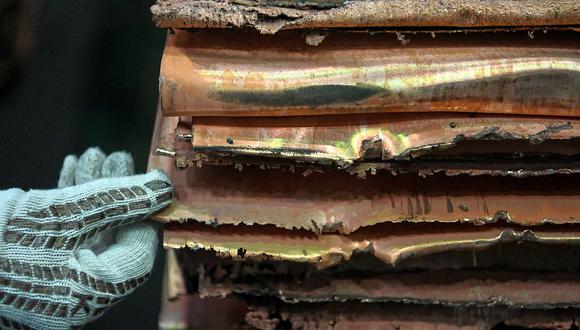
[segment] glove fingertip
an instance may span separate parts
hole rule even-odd
[[[128,152],[122,151],[118,151],[112,153],[107,157],[103,163],[101,173],[103,177],[116,177],[129,176],[134,174],[134,164],[132,156]]]
[[[104,153],[100,148],[96,147],[92,147],[87,149],[79,158],[75,174],[75,184],[77,185],[92,181],[101,177],[101,169],[106,157]]]
[[[74,155],[69,155],[65,157],[60,173],[57,185],[58,188],[63,188],[73,186],[75,183],[75,172],[77,167],[78,161],[77,157]]]

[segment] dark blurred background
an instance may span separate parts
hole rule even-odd
[[[145,171],[157,99],[159,66],[166,32],[154,27],[149,10],[154,0],[0,0],[0,190],[12,187],[44,189],[55,187],[63,158],[68,154],[81,154],[88,146],[99,146],[107,153],[120,149],[132,152],[138,173]],[[160,302],[160,293],[164,256],[161,248],[151,280],[95,322],[88,325],[85,329],[156,329]]]

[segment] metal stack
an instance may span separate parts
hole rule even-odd
[[[164,242],[167,252],[164,304],[160,321],[161,328],[360,329],[487,329],[504,326],[574,329],[580,305],[580,230],[576,224],[580,219],[580,44],[577,37],[580,13],[577,1],[366,1],[306,1],[296,0],[210,1],[159,0],[152,10],[157,26],[170,29],[161,65],[160,104],[149,165],[169,172],[176,190],[173,204],[155,218],[165,223]]]

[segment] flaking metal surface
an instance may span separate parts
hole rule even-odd
[[[265,261],[258,261],[255,266],[229,264],[226,257],[223,268],[216,268],[211,272],[204,266],[196,265],[188,258],[180,260],[182,269],[192,276],[198,276],[187,269],[193,268],[200,272],[196,292],[172,297],[172,301],[164,300],[163,325],[178,324],[183,325],[199,325],[199,320],[193,317],[216,309],[227,310],[228,319],[204,319],[202,323],[208,326],[227,323],[229,327],[245,323],[262,328],[277,322],[292,320],[294,326],[300,328],[304,316],[315,329],[330,322],[335,326],[343,323],[347,328],[369,326],[406,326],[410,329],[433,327],[439,329],[444,325],[452,329],[487,329],[501,322],[510,325],[560,329],[568,329],[576,310],[570,307],[577,305],[576,286],[573,275],[562,273],[545,273],[530,274],[505,270],[499,271],[433,271],[398,274],[358,273],[343,274],[312,271],[295,266],[283,265],[276,271],[269,256],[260,256]],[[182,275],[173,272],[165,280],[166,285],[183,281]],[[275,308],[262,315],[255,313],[265,307]],[[179,251],[182,256],[196,254],[201,250],[195,252]],[[287,305],[268,297],[275,297],[293,304]],[[171,258],[170,269],[177,266],[175,258]],[[357,310],[355,319],[350,316],[349,311]],[[253,257],[245,255],[240,260],[249,261]],[[423,319],[424,315],[437,315],[432,319]],[[497,251],[503,254],[511,249],[505,248]],[[244,323],[239,313],[247,313]],[[253,273],[259,281],[247,276]],[[412,309],[405,313],[404,305]],[[255,300],[254,296],[267,298]],[[388,317],[387,311],[394,313]]]
[[[577,43],[571,42],[578,34],[570,32],[541,35],[531,40],[526,33],[488,34],[473,37],[461,35],[450,37],[415,36],[411,44],[404,46],[391,35],[368,35],[357,33],[330,33],[318,47],[305,46],[301,36],[294,33],[266,37],[242,31],[210,31],[197,32],[177,31],[174,35],[169,34],[161,65],[160,84],[161,106],[165,115],[218,116],[283,116],[383,112],[473,112],[533,115],[578,116],[580,80],[580,51]]]
[[[318,163],[335,163],[345,167],[357,161],[392,160],[412,159],[444,149],[453,148],[458,143],[464,143],[472,141],[521,141],[534,145],[523,149],[521,144],[516,149],[503,151],[499,148],[488,148],[487,153],[492,154],[506,153],[511,154],[537,153],[542,151],[541,143],[550,140],[567,140],[580,137],[580,121],[575,119],[537,117],[491,116],[487,115],[451,114],[391,114],[344,116],[319,116],[272,118],[231,118],[209,117],[194,118],[192,122],[192,143],[194,151],[202,154],[217,153],[235,155],[261,156],[306,161]],[[570,144],[576,145],[576,151],[564,148],[559,149],[549,146],[542,152],[552,154],[562,153],[566,156],[580,155],[580,140]],[[463,153],[477,153],[478,150],[470,149]],[[484,148],[479,149],[482,154],[486,152]]]
[[[484,127],[480,133],[475,136],[478,140],[466,141],[465,136],[459,133],[451,144],[445,144],[437,148],[432,145],[410,149],[406,156],[413,157],[413,161],[379,161],[373,159],[360,162],[335,164],[349,173],[361,177],[385,171],[394,175],[415,173],[422,177],[440,173],[452,176],[459,175],[468,175],[509,176],[521,178],[561,174],[574,174],[580,172],[580,165],[575,157],[578,153],[578,142],[563,135],[568,131],[568,137],[572,137],[568,123],[575,125],[576,121],[555,119],[551,120],[539,119],[550,127],[557,123],[562,130],[558,132],[546,130],[532,136],[532,140],[511,140],[518,137],[512,133],[506,134],[499,126]],[[304,158],[297,154],[295,158],[282,158],[283,154],[277,154],[278,157],[269,157],[242,155],[236,149],[200,148],[194,152],[187,139],[180,139],[179,136],[192,136],[192,117],[164,117],[158,113],[152,145],[149,168],[155,167],[162,168],[178,177],[183,175],[173,167],[184,168],[193,166],[200,167],[205,164],[245,168],[253,166],[268,169],[276,169],[284,171],[295,171],[307,175],[311,173],[323,173],[335,167],[328,164],[328,159]],[[226,129],[218,126],[224,119],[214,119],[196,118],[195,121],[200,123],[200,129],[196,133],[202,138],[215,128]],[[306,117],[302,123],[306,125],[320,122],[319,117]],[[239,144],[239,139],[230,133],[225,139],[227,144],[230,138],[233,145]],[[239,119],[230,119],[233,130],[243,122]],[[240,127],[244,131],[252,131],[252,125]],[[273,127],[263,127],[264,131],[275,132]],[[391,114],[392,118],[404,118],[408,115],[397,115]],[[455,122],[450,121],[449,131],[453,125],[460,130]],[[485,144],[478,146],[473,145],[474,141]],[[281,127],[282,132],[292,127]],[[366,115],[379,118],[384,115]],[[278,151],[288,151],[292,145],[287,145],[287,149]],[[275,145],[270,141],[269,146],[275,149]],[[431,159],[421,160],[421,157],[431,157]],[[254,123],[256,119],[244,119]],[[497,154],[505,154],[502,160]],[[468,154],[477,157],[465,158]],[[347,143],[336,143],[346,147]],[[252,151],[251,154],[265,154]],[[472,117],[478,122],[479,116]],[[456,148],[458,142],[462,147]],[[444,149],[452,145],[456,147]],[[302,138],[297,134],[298,141]],[[302,162],[296,162],[300,157]],[[491,157],[484,157],[488,153]]]
[[[364,181],[339,171],[315,172],[306,177],[299,173],[260,169],[255,167],[245,168],[241,171],[230,167],[207,166],[180,171],[175,170],[173,161],[168,158],[166,169],[172,177],[175,198],[173,204],[156,215],[155,219],[165,222],[194,220],[210,224],[270,224],[285,228],[303,228],[317,232],[336,231],[348,234],[358,228],[384,222],[460,222],[482,224],[503,221],[523,225],[537,225],[545,223],[576,223],[580,217],[578,204],[577,175],[526,178],[525,185],[519,179],[507,177],[474,177],[435,175],[425,178],[419,178],[415,175],[401,175],[395,176],[379,173]]]
[[[283,304],[274,299],[266,299],[258,300],[246,298],[249,310],[245,318],[246,322],[258,329],[275,329],[278,324],[282,324],[294,329],[389,329],[412,330],[418,329],[435,330],[449,330],[453,329],[474,330],[486,330],[503,325],[536,329],[573,329],[572,326],[577,326],[575,319],[578,309],[536,310],[502,308],[498,306],[488,307],[457,307],[427,306],[419,308],[412,304],[392,304],[346,303],[342,302],[324,303]]]
[[[239,166],[233,167],[207,166],[182,170],[176,168],[175,162],[191,143],[176,140],[176,130],[186,130],[192,124],[186,121],[180,126],[178,119],[159,116],[156,129],[157,143],[153,142],[149,168],[160,168],[170,174],[174,187],[174,203],[153,218],[165,222],[182,222],[192,220],[210,224],[270,224],[284,228],[304,228],[315,232],[332,231],[348,233],[362,227],[384,222],[462,222],[482,224],[498,221],[504,221],[524,225],[537,225],[545,223],[575,223],[579,217],[577,186],[578,178],[575,174],[540,177],[527,177],[524,185],[517,178],[503,177],[487,178],[483,176],[471,177],[460,175],[448,177],[443,173],[437,173],[423,179],[413,174],[392,176],[382,172],[363,180],[340,171],[329,169],[321,173],[314,171],[307,176],[302,172]],[[549,171],[545,174],[560,173],[556,171]]]
[[[389,31],[370,30],[347,33],[326,30],[282,33],[260,37],[248,31],[179,31],[169,37],[160,75],[161,107],[166,117],[158,115],[149,166],[167,170],[175,186],[175,202],[155,218],[167,223],[163,244],[169,248],[190,248],[193,254],[216,253],[218,267],[207,273],[204,263],[194,270],[200,296],[229,296],[209,303],[185,294],[192,286],[184,276],[193,266],[179,265],[174,253],[169,254],[165,294],[179,310],[164,309],[164,325],[190,326],[192,317],[228,312],[232,326],[272,329],[276,327],[354,329],[487,329],[499,324],[547,328],[570,328],[578,306],[578,284],[570,272],[577,264],[557,267],[545,259],[548,250],[562,249],[559,263],[579,247],[580,237],[574,224],[580,217],[578,202],[578,113],[580,81],[580,52],[572,31],[552,31],[569,28],[577,32],[580,7],[573,1],[495,1],[495,6],[479,1],[446,0],[421,4],[389,1],[271,0],[193,1],[161,0],[152,9],[157,25],[176,27],[254,27],[264,34],[292,28],[371,28],[388,26]],[[538,245],[544,249],[531,264],[507,262],[508,246]],[[232,277],[227,263],[241,264],[253,260],[259,268],[248,277]],[[368,273],[355,267],[366,261],[353,262],[360,255],[379,260],[382,266]],[[288,118],[206,118],[198,116],[280,116]],[[486,256],[485,266],[476,266],[477,256],[486,251],[498,258]],[[472,265],[465,269],[460,253],[472,253]],[[236,165],[232,167],[179,168],[202,164]],[[366,113],[360,116],[315,117],[314,115]],[[282,277],[270,268],[273,263],[288,271]],[[480,31],[466,36],[438,32]],[[501,30],[522,30],[510,36]],[[375,115],[370,112],[412,113]],[[414,267],[428,267],[420,272],[409,271]],[[482,30],[498,30],[495,36]],[[415,35],[409,31],[432,31]]]
[[[473,305],[486,306],[498,306],[502,305],[517,308],[547,309],[561,307],[580,307],[580,299],[577,294],[580,289],[580,283],[568,274],[553,275],[538,275],[519,273],[453,271],[455,272],[428,272],[417,274],[390,274],[364,278],[353,276],[344,277],[312,276],[305,279],[293,281],[278,281],[274,279],[239,283],[228,280],[213,284],[209,278],[200,278],[200,296],[205,297],[220,297],[235,293],[253,296],[272,296],[289,303],[308,302],[356,301],[373,302],[402,302],[423,305],[429,304],[459,306]]]
[[[258,226],[217,228],[211,226],[189,223],[191,224],[166,224],[164,235],[164,247],[175,249],[186,247],[196,250],[202,249],[215,251],[224,256],[239,258],[269,256],[275,259],[314,263],[320,268],[325,268],[346,262],[356,251],[366,251],[385,263],[393,265],[406,259],[448,251],[485,249],[500,244],[520,242],[533,242],[547,244],[557,244],[563,247],[580,243],[580,237],[577,231],[565,231],[557,229],[542,229],[541,227],[532,229],[496,226],[490,228],[465,225],[451,227],[442,225],[408,226],[402,225],[387,227],[375,231],[371,228],[360,233],[356,232],[348,236],[336,234],[315,235],[299,231],[285,230],[274,230]]]
[[[191,0],[159,0],[151,9],[157,27],[190,28],[254,27],[263,33],[275,33],[281,29],[379,27],[447,27],[550,26],[575,25],[580,24],[580,9],[578,3],[572,0],[526,0],[520,1],[498,0],[491,1],[461,0],[428,1],[418,2],[411,0],[356,1],[333,1],[239,0],[226,1],[222,0],[197,1]]]

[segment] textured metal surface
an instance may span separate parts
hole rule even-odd
[[[245,321],[258,329],[275,329],[278,323],[292,329],[359,329],[363,330],[374,329],[393,329],[408,330],[423,329],[427,330],[470,329],[487,330],[499,325],[503,325],[536,329],[575,329],[571,326],[577,326],[575,319],[578,310],[574,309],[546,310],[534,310],[502,308],[496,306],[487,308],[471,307],[459,308],[455,307],[429,306],[418,307],[412,304],[389,304],[343,303],[339,302],[331,303],[281,304],[275,300],[262,300],[258,301],[248,300],[249,310],[246,316]]]
[[[356,161],[416,159],[427,154],[455,147],[459,143],[468,143],[472,141],[497,141],[493,147],[465,148],[454,156],[474,154],[522,154],[580,155],[580,120],[559,118],[499,116],[459,114],[382,114],[378,115],[289,117],[279,118],[233,118],[209,117],[193,118],[192,135],[193,150],[199,153],[217,153],[235,155],[263,156],[321,163],[336,163],[342,166],[349,165]],[[550,140],[567,140],[578,137],[578,141],[570,141],[568,148],[559,148],[555,145],[541,146],[542,142]],[[522,141],[510,149],[509,144],[501,145],[504,141]]]
[[[339,277],[313,276],[303,280],[280,282],[274,279],[241,283],[227,283],[209,284],[205,277],[200,279],[200,295],[204,297],[209,296],[219,297],[235,293],[253,296],[266,296],[277,297],[283,301],[292,303],[303,302],[360,301],[369,302],[401,302],[418,304],[453,305],[457,306],[472,305],[508,306],[523,308],[535,308],[580,307],[580,283],[568,274],[539,275],[522,273],[516,274],[486,271],[455,271],[451,272],[426,272],[418,274],[391,274],[365,278],[350,276]]]
[[[198,288],[199,292],[186,294],[182,289],[180,295],[164,296],[160,324],[161,329],[231,328],[246,327],[262,329],[272,329],[279,324],[295,328],[341,328],[382,329],[386,328],[417,329],[489,329],[499,324],[547,329],[569,329],[578,310],[569,307],[557,308],[576,304],[578,290],[572,276],[565,274],[526,275],[522,273],[505,272],[465,272],[459,271],[380,275],[369,274],[365,277],[312,274],[304,278],[298,267],[282,267],[277,273],[287,280],[281,282],[273,276],[272,266],[265,263],[258,263],[255,268],[225,263],[223,269],[216,268],[210,279],[207,272],[189,260],[180,260],[186,264],[179,264],[173,256],[167,259],[166,270],[181,268],[188,272],[186,265],[202,271]],[[184,281],[183,276],[176,271],[166,272],[163,285],[168,288]],[[232,282],[231,271],[245,271],[246,282]],[[279,296],[294,303],[288,304],[272,298],[252,298],[263,294]],[[257,281],[247,278],[246,274],[261,273],[270,275]],[[411,297],[402,303],[386,302],[403,296]],[[213,284],[216,275],[222,278],[221,284]],[[364,304],[356,301],[365,296]],[[206,295],[227,295],[212,298]],[[385,302],[379,303],[377,297],[382,297]]]
[[[245,226],[241,227],[231,226],[214,228],[210,226],[191,223],[187,224],[169,224],[165,226],[164,247],[175,249],[186,247],[196,250],[201,249],[212,250],[224,256],[241,257],[254,257],[265,255],[275,259],[315,263],[320,268],[327,268],[342,263],[358,251],[366,251],[385,263],[393,265],[399,263],[403,260],[447,251],[484,249],[495,245],[518,242],[533,242],[547,244],[557,244],[563,247],[580,243],[580,234],[575,230],[538,228],[530,229],[503,226],[479,227],[467,224],[455,226],[443,225],[417,225],[405,224],[385,226],[356,232],[348,236],[335,234],[317,235],[303,231],[281,230],[260,226]]]
[[[376,303],[319,303],[285,304],[273,299],[264,300],[233,296],[222,298],[211,298],[201,299],[197,296],[185,295],[174,301],[163,300],[163,313],[160,325],[160,329],[256,329],[273,330],[279,325],[291,329],[359,329],[363,330],[386,329],[414,330],[418,329],[433,330],[487,330],[499,325],[503,325],[535,329],[558,329],[562,330],[575,329],[578,309],[532,310],[496,306],[490,307],[474,307],[418,306],[410,304]]]
[[[192,27],[197,28],[254,27],[264,33],[274,33],[282,29],[310,28],[371,27],[476,27],[572,25],[580,23],[580,9],[578,3],[572,0],[526,0],[520,1],[499,0],[487,1],[465,0],[424,1],[420,2],[409,0],[353,1],[315,0],[311,1],[289,0],[207,0],[203,1],[185,0],[159,0],[151,9],[157,27],[172,27],[177,28]]]
[[[245,168],[241,171],[230,167],[213,167],[191,168],[185,171],[175,171],[173,162],[170,158],[165,169],[172,177],[175,199],[172,205],[156,215],[155,219],[166,222],[194,220],[210,224],[271,224],[285,228],[302,228],[318,232],[336,231],[350,233],[358,228],[384,222],[461,222],[485,224],[501,221],[524,225],[536,225],[546,223],[576,223],[580,217],[578,202],[577,175],[526,178],[524,184],[520,179],[505,177],[474,177],[435,175],[425,178],[419,178],[415,175],[403,175],[393,176],[379,173],[364,180],[336,171],[313,173],[306,177],[301,174],[274,170],[261,170],[255,167]]]
[[[422,177],[440,173],[452,176],[457,175],[470,175],[509,176],[521,178],[560,174],[574,174],[580,172],[580,163],[577,159],[578,149],[578,141],[565,139],[550,141],[550,138],[560,136],[565,131],[534,135],[534,142],[509,140],[517,136],[506,134],[492,126],[486,128],[476,137],[485,141],[466,141],[460,133],[453,143],[438,147],[414,148],[413,160],[382,161],[374,159],[340,165],[349,173],[362,177],[382,171],[397,174],[415,173]],[[280,158],[290,149],[292,141],[288,141],[287,150],[280,148],[277,157],[268,157],[241,155],[240,149],[194,147],[194,152],[186,139],[177,138],[191,136],[192,117],[163,117],[158,113],[155,131],[152,143],[150,166],[158,162],[164,164],[159,166],[171,172],[174,164],[180,168],[207,164],[243,167],[254,166],[287,170],[292,170],[306,174],[316,172],[322,173],[329,170],[328,159],[304,158],[302,162],[296,162],[297,158]],[[201,125],[196,134],[202,137],[206,134],[220,135],[218,131],[227,129],[219,126],[225,119],[194,118]],[[230,118],[231,130],[240,129],[250,132],[254,126],[237,127],[245,121],[255,122],[256,119]],[[556,123],[575,123],[575,120],[555,120],[538,119],[548,125]],[[302,123],[307,126],[316,123],[323,123],[316,117],[305,117]],[[231,139],[234,146],[239,143],[239,138],[228,132],[229,137],[221,136],[225,140]],[[262,131],[277,134],[273,127],[263,127]],[[408,115],[398,115],[390,114],[389,118],[404,118]],[[281,131],[295,129],[290,127],[282,127],[275,129]],[[460,130],[455,122],[451,121],[449,128],[441,128],[451,130],[451,124]],[[318,138],[318,132],[313,138],[324,143],[328,143]],[[268,153],[251,151],[251,153],[263,155]],[[478,121],[481,117],[475,116],[473,121]],[[443,148],[453,144],[454,148]],[[302,137],[298,133],[297,142]],[[421,160],[423,156],[431,159]],[[492,156],[484,159],[484,155]],[[431,115],[436,117],[446,115]],[[320,130],[326,130],[323,125]],[[313,129],[306,127],[302,130]],[[320,163],[319,167],[313,162]],[[470,155],[475,157],[465,158]]]
[[[307,0],[160,0],[152,9],[157,26],[179,28],[254,27],[266,36],[247,29],[171,30],[161,65],[160,105],[149,165],[168,171],[174,186],[174,203],[153,218],[165,223],[164,246],[169,249],[160,328],[355,329],[489,329],[498,325],[560,329],[577,328],[574,320],[579,310],[580,232],[575,226],[580,218],[580,142],[578,133],[580,96],[580,46],[577,42],[580,7],[575,1],[532,0],[361,1]]]
[[[316,48],[305,45],[301,34],[289,33],[266,37],[243,31],[207,31],[194,32],[180,31],[169,35],[161,66],[160,83],[161,105],[165,115],[222,116],[276,116],[309,115],[372,112],[474,112],[537,115],[578,116],[580,100],[580,51],[578,44],[570,41],[578,37],[577,32],[540,34],[531,40],[526,33],[504,33],[469,36],[464,35],[432,37],[427,35],[416,35],[410,44],[403,46],[393,35],[331,32]]]
[[[454,147],[448,153],[445,148],[423,148],[421,154],[414,152],[412,161],[381,161],[371,160],[341,165],[348,173],[362,177],[382,171],[388,172],[394,175],[414,173],[422,177],[440,173],[452,176],[463,174],[473,176],[485,175],[494,176],[509,176],[521,178],[560,174],[571,174],[580,173],[580,162],[576,159],[578,144],[577,140],[561,140],[549,141],[551,134],[536,135],[535,141],[548,140],[539,144],[526,142],[521,143],[511,140],[498,141],[474,147],[474,140],[460,148]],[[217,148],[208,148],[202,151],[193,151],[188,139],[178,138],[191,136],[192,117],[164,117],[158,112],[149,163],[150,167],[162,168],[176,176],[184,176],[173,169],[175,164],[179,169],[194,166],[200,167],[204,164],[233,166],[240,168],[251,166],[300,172],[305,175],[316,172],[323,173],[331,168],[323,160],[310,158],[307,162],[296,162],[289,158],[253,156],[242,155]],[[222,119],[209,120],[196,117],[196,121],[207,124],[209,130]],[[488,159],[479,156],[485,153],[505,153],[507,157],[503,159],[497,155]],[[510,137],[493,132],[493,126],[487,137],[479,136],[479,138]],[[438,159],[421,160],[418,156],[430,156],[439,155]],[[318,117],[305,117],[303,123],[316,122]],[[466,152],[471,155],[475,153],[477,157],[466,160]],[[241,123],[239,119],[230,119],[232,125]],[[527,160],[532,153],[536,156]],[[313,161],[320,163],[319,167]]]

